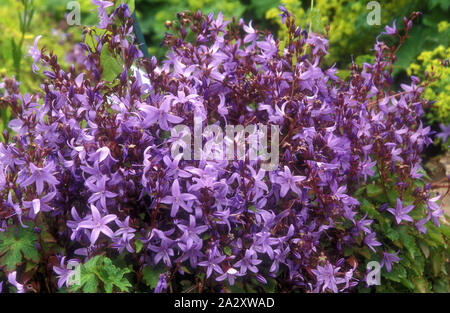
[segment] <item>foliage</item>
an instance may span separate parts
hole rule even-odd
[[[417,59],[417,63],[412,63],[408,70],[408,73],[414,75],[424,78],[426,74],[435,72],[439,79],[429,85],[426,89],[424,94],[427,99],[435,102],[426,116],[429,123],[440,123],[446,125],[450,125],[450,70],[448,58],[450,54],[450,47],[445,48],[442,44],[433,50],[422,52]]]
[[[290,12],[281,6],[281,18],[289,31],[283,42],[241,20],[226,21],[221,15],[181,12],[163,41],[171,50],[163,61],[145,59],[134,44],[133,23],[128,6],[118,1],[115,6],[99,7],[100,24],[84,32],[81,57],[65,72],[53,52],[31,46],[33,67],[44,67],[41,93],[23,94],[12,88],[0,101],[11,108],[15,117],[9,124],[16,136],[6,133],[0,147],[0,268],[16,291],[151,292],[183,291],[232,292],[344,292],[366,291],[368,260],[381,262],[383,283],[376,291],[448,291],[448,231],[438,197],[422,182],[421,151],[432,142],[429,128],[418,122],[428,101],[421,96],[428,82],[412,77],[396,91],[392,76],[396,55],[419,14],[406,18],[405,28],[387,27],[373,47],[374,56],[360,66],[355,63],[346,81],[338,78],[336,68],[327,66],[328,39],[299,27]],[[199,122],[203,127],[250,124],[271,125],[272,154],[279,148],[280,158],[268,165],[267,153],[252,155],[252,149],[246,150],[242,160],[233,149],[232,160],[221,157],[219,148],[210,149],[219,134],[203,132],[200,160],[173,154],[179,147],[180,125],[185,133],[195,133]],[[80,284],[70,285],[70,261],[80,264]],[[233,142],[246,137],[243,132],[228,138]],[[256,129],[248,135],[264,136],[263,131]],[[183,153],[193,145],[184,143]]]
[[[0,263],[4,266],[6,271],[12,271],[22,263],[22,261],[28,260],[37,263],[39,259],[36,247],[38,236],[32,231],[31,227],[25,228],[18,226],[20,227],[10,227],[4,232],[0,234]]]
[[[418,229],[401,224],[397,224],[391,214],[386,211],[381,212],[375,208],[382,207],[384,203],[390,203],[390,206],[395,206],[395,200],[401,192],[410,203],[415,203],[415,208],[410,215],[415,219],[423,219],[427,214],[426,203],[420,204],[410,196],[418,192],[422,193],[419,189],[424,187],[423,180],[419,179],[411,182],[407,190],[393,183],[380,184],[380,180],[374,180],[366,186],[361,187],[356,193],[362,205],[362,210],[373,223],[372,225],[380,236],[379,240],[383,245],[384,249],[390,253],[400,252],[395,256],[400,258],[399,262],[393,266],[390,272],[384,266],[381,271],[381,285],[375,286],[377,292],[431,292],[446,293],[449,289],[449,272],[450,268],[448,263],[449,249],[450,228],[448,224],[437,223],[440,227],[428,222],[426,233],[421,233]],[[359,256],[359,262],[366,264],[372,260],[383,260],[370,250],[354,246],[346,251],[347,256],[355,255]],[[381,192],[376,194],[370,191],[370,186],[376,186]],[[360,285],[360,291],[364,291],[365,287]],[[382,193],[385,188],[386,194]]]
[[[102,256],[95,256],[81,266],[80,271],[80,284],[72,285],[72,291],[79,292],[81,291],[89,293],[102,292],[110,293],[114,291],[119,292],[127,292],[131,286],[130,282],[124,276],[132,271],[127,268],[123,269],[115,266],[109,258]]]

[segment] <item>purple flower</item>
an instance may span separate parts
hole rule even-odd
[[[276,181],[281,187],[280,193],[281,197],[285,197],[289,190],[291,190],[297,194],[297,195],[301,196],[301,191],[298,187],[296,183],[302,181],[306,179],[306,177],[302,176],[293,176],[289,168],[290,167],[284,166],[284,172],[280,172],[278,178],[277,176]]]
[[[180,206],[188,212],[191,212],[192,203],[190,201],[198,199],[194,195],[187,193],[181,193],[179,183],[176,178],[171,187],[172,195],[161,198],[161,203],[172,204],[171,213],[171,217],[175,217],[178,211]]]
[[[235,279],[240,276],[244,276],[232,267],[225,272],[225,273],[221,275],[216,278],[217,281],[222,281],[226,279],[228,279],[229,282],[231,286],[234,285]]]
[[[94,184],[88,181],[86,181],[86,186],[91,190],[92,194],[88,200],[88,203],[94,203],[99,200],[102,209],[107,210],[107,206],[106,201],[107,198],[113,198],[117,196],[117,194],[110,191],[106,190],[106,177],[104,176],[99,180],[97,180],[96,184]]]
[[[184,119],[169,113],[170,109],[170,105],[169,101],[164,101],[159,108],[154,107],[149,105],[142,105],[140,108],[146,115],[143,123],[144,127],[149,127],[153,125],[153,124],[157,122],[162,130],[170,130],[169,123],[179,124]]]
[[[439,221],[440,217],[444,215],[444,211],[441,209],[437,209],[439,210],[430,210],[431,214],[430,214],[434,224],[439,227],[440,227],[440,223]]]
[[[166,272],[163,273],[159,275],[159,279],[154,291],[154,293],[160,293],[164,292],[167,288],[167,279],[169,276],[170,275]]]
[[[338,292],[336,275],[341,267],[334,267],[331,263],[327,263],[323,266],[318,265],[316,269],[311,269],[312,273],[316,276],[318,287],[322,286],[322,291],[324,291],[328,288],[332,290],[335,294],[336,293]]]
[[[441,207],[436,203],[441,197],[441,195],[438,195],[432,198],[427,200],[427,206],[430,210],[435,211],[440,209]]]
[[[291,15],[287,9],[283,6],[279,5],[281,6],[278,6],[278,7],[282,13],[278,15],[281,17],[281,23],[284,24],[287,18],[287,17],[291,16]]]
[[[280,242],[277,238],[271,237],[271,233],[266,231],[262,231],[254,235],[255,239],[254,240],[254,247],[255,251],[260,253],[264,253],[268,255],[270,259],[274,259],[274,254],[272,246]]]
[[[396,23],[396,19],[394,19],[392,26],[393,27],[389,27],[387,24],[385,27],[385,32],[382,32],[382,34],[391,35],[393,35],[397,33]]]
[[[28,52],[29,53],[28,55],[32,57],[33,61],[32,69],[34,73],[38,73],[36,72],[40,69],[39,68],[36,64],[40,61],[41,57],[41,51],[37,48],[37,44],[40,39],[42,36],[40,35],[36,37],[34,41],[34,45],[31,47],[30,48]]]
[[[172,240],[167,238],[163,240],[161,240],[161,244],[160,246],[152,245],[149,246],[150,250],[151,250],[157,254],[154,257],[154,261],[157,265],[161,260],[169,267],[173,266],[172,265],[171,261],[171,257],[174,256],[174,252],[173,247],[175,243],[176,242]]]
[[[364,243],[374,252],[376,252],[376,249],[375,251],[374,246],[379,246],[383,245],[379,242],[375,240],[376,233],[374,232],[370,232],[372,233],[367,234],[364,239]]]
[[[196,226],[195,216],[190,214],[189,219],[189,226],[184,225],[180,223],[177,223],[177,227],[183,232],[183,236],[179,239],[185,242],[186,242],[186,248],[188,251],[192,247],[194,243],[199,242],[201,242],[201,239],[197,236],[208,230],[208,227],[205,225]]]
[[[397,200],[397,205],[396,209],[392,208],[389,208],[386,210],[393,214],[396,220],[397,224],[400,224],[402,220],[413,222],[415,221],[408,215],[406,214],[409,213],[414,207],[414,205],[410,205],[405,207],[404,208],[401,201],[398,197]]]
[[[421,219],[415,223],[415,226],[419,233],[419,234],[421,233],[426,234],[427,230],[426,226],[425,228],[425,223],[429,221],[431,217],[430,213],[425,219]]]
[[[65,260],[66,258],[64,255],[61,259],[59,267],[55,266],[53,266],[53,270],[57,275],[58,281],[57,286],[58,284],[58,288],[61,288],[64,284],[68,288],[71,281],[70,282],[71,277],[75,274],[75,270],[66,268],[65,264]],[[72,265],[78,265],[79,263],[77,260],[73,259],[68,261],[68,264]]]
[[[416,163],[411,169],[410,174],[411,178],[416,179],[418,179],[422,177],[424,175],[421,173],[419,173],[419,170],[423,170],[422,169],[419,164]]]
[[[438,137],[442,138],[443,142],[446,142],[448,137],[450,136],[450,124],[446,126],[444,124],[440,124],[441,132],[436,135]]]
[[[328,44],[328,40],[315,35],[311,33],[310,34],[306,42],[308,44],[313,46],[312,52],[313,54],[317,54],[319,51],[320,49],[323,53],[327,54]]]
[[[220,255],[220,254],[217,249],[215,247],[210,250],[211,251],[208,256],[208,260],[198,263],[198,265],[205,267],[207,267],[206,274],[206,278],[210,277],[213,271],[214,271],[219,274],[223,274],[224,273],[220,265],[221,262],[226,259],[226,255]]]
[[[264,59],[269,59],[273,57],[278,51],[278,47],[277,47],[272,35],[268,35],[270,36],[267,36],[265,41],[259,41],[258,40],[257,45],[262,51],[262,55]]]
[[[127,216],[125,220],[122,223],[119,219],[115,219],[115,221],[116,225],[120,228],[115,232],[115,236],[122,236],[123,241],[124,240],[127,240],[129,237],[129,235],[135,235],[132,233],[136,232],[136,230],[129,226],[129,216]]]
[[[184,178],[188,178],[192,176],[191,174],[184,170],[179,167],[179,163],[181,159],[183,156],[182,154],[178,154],[172,161],[168,155],[164,156],[163,161],[167,167],[167,175],[172,177],[172,175],[175,179],[179,177]]]
[[[356,285],[355,270],[344,263],[344,246],[354,246],[360,237],[372,252],[380,245],[373,230],[379,230],[380,219],[367,219],[370,203],[358,201],[361,184],[370,178],[378,185],[381,174],[377,169],[388,171],[389,187],[406,199],[426,200],[426,211],[417,210],[415,226],[421,234],[426,232],[426,222],[432,219],[437,226],[443,211],[428,187],[411,192],[412,181],[420,176],[421,153],[431,142],[432,130],[419,122],[424,113],[423,87],[415,77],[399,91],[393,89],[393,76],[384,70],[391,67],[393,58],[386,58],[387,45],[377,41],[374,48],[375,60],[351,72],[346,80],[338,78],[336,66],[328,67],[322,56],[328,53],[328,42],[324,37],[302,30],[284,7],[280,7],[282,23],[289,22],[288,37],[295,39],[280,50],[280,40],[268,32],[263,33],[241,20],[230,28],[223,16],[179,13],[181,31],[165,35],[164,44],[171,48],[165,61],[158,63],[155,57],[140,61],[142,54],[136,45],[129,9],[126,4],[113,5],[116,1],[95,0],[101,28],[108,28],[108,36],[88,36],[76,47],[78,56],[70,60],[76,63],[66,69],[51,54],[37,48],[38,38],[30,51],[35,72],[41,60],[47,60],[46,79],[39,94],[21,95],[16,82],[8,78],[0,79],[0,91],[6,101],[18,106],[16,117],[9,124],[15,135],[5,134],[4,143],[0,143],[1,233],[16,224],[45,222],[67,255],[55,267],[54,287],[68,285],[70,270],[64,262],[74,256],[81,256],[85,262],[96,255],[133,260],[134,265],[165,266],[168,272],[161,274],[155,292],[165,292],[168,287],[170,270],[184,276],[185,266],[206,274],[205,288],[222,287],[227,280],[231,285],[243,274],[267,285],[266,278],[284,277],[291,287],[301,291],[343,291]],[[194,155],[199,117],[202,128],[213,125],[223,129],[232,125],[258,126],[258,132],[240,131],[227,144],[262,134],[270,143],[281,134],[279,145],[269,147],[282,150],[282,155],[274,159],[276,170],[266,171],[266,155],[247,148],[232,159],[215,159],[202,150],[193,158],[183,158],[192,143],[182,140],[183,153],[173,156],[179,139],[194,132]],[[98,53],[106,44],[122,66],[119,84],[106,80],[104,64],[99,64]],[[388,204],[381,206],[379,213],[383,218],[393,213],[398,223],[410,220],[409,207],[403,208],[401,203],[387,214]],[[395,253],[383,255],[385,268],[396,262]],[[258,125],[276,125],[280,132],[265,133]],[[183,126],[183,132],[176,138],[168,136],[174,126]],[[214,136],[200,133],[200,144],[211,143]],[[395,23],[385,31],[398,36]],[[447,128],[442,128],[442,138],[448,141]],[[293,55],[300,56],[293,65]]]
[[[369,233],[372,231],[368,228],[366,228],[372,224],[373,220],[367,219],[366,218],[368,213],[366,213],[365,216],[358,221],[354,220],[353,223],[355,224],[357,232],[361,231],[361,230],[365,233]]]
[[[47,204],[54,198],[56,194],[55,192],[52,192],[38,199],[34,199],[31,201],[25,201],[24,199],[23,204],[24,208],[32,208],[33,210],[34,215],[41,211],[46,212],[52,211],[54,209]]]
[[[114,236],[118,236],[119,240],[116,244],[116,246],[119,250],[120,253],[125,248],[131,253],[135,252],[135,251],[130,244],[131,238],[132,240],[135,236],[136,229],[133,228],[129,226],[129,216],[127,216],[125,220],[122,222],[118,219],[115,220],[116,225],[120,228],[114,233]]]
[[[95,153],[92,153],[89,157],[89,161],[96,163],[100,163],[104,161],[105,161],[109,164],[111,164],[119,161],[117,161],[117,160],[112,157],[111,152],[109,148],[105,146],[102,147],[97,149]]]
[[[401,258],[396,256],[400,251],[400,250],[395,253],[392,254],[387,252],[383,252],[383,258],[381,264],[381,268],[384,264],[385,265],[388,272],[390,272],[392,267],[392,263],[396,263],[400,261],[401,259]]]
[[[17,274],[16,271],[15,271],[8,274],[8,282],[13,285],[17,289],[17,293],[25,293],[25,290],[24,285],[17,282],[16,277]]]
[[[251,42],[256,41],[258,37],[257,32],[252,26],[252,22],[251,20],[248,26],[245,25],[243,26],[244,30],[247,34],[244,38],[244,42],[247,43]]]
[[[100,233],[102,233],[111,238],[113,238],[114,234],[112,230],[106,225],[111,222],[117,218],[117,216],[113,214],[109,214],[103,217],[102,218],[97,208],[92,204],[90,205],[91,209],[92,215],[90,220],[85,220],[79,223],[77,227],[82,228],[91,229],[91,237],[90,235],[91,246],[93,246],[99,237]]]
[[[254,250],[250,248],[251,249],[246,249],[244,257],[233,265],[240,268],[240,273],[244,275],[247,271],[248,268],[252,273],[257,273],[258,271],[257,265],[261,263],[263,261],[258,259],[257,260],[257,255],[255,251]]]
[[[82,230],[78,228],[79,223],[83,221],[78,214],[77,210],[74,207],[71,208],[71,213],[73,220],[68,220],[66,223],[67,227],[68,227],[72,230],[72,234],[70,238],[72,240],[74,240],[81,235],[82,231]]]
[[[34,183],[35,182],[38,195],[42,194],[44,187],[45,181],[48,185],[53,186],[59,183],[59,182],[52,173],[54,172],[55,166],[53,162],[49,162],[45,167],[41,168],[37,167],[32,163],[30,163],[31,176],[26,179],[21,184],[22,187],[25,187]]]
[[[94,5],[98,6],[97,10],[99,19],[100,19],[99,27],[102,29],[106,28],[111,22],[110,18],[106,12],[106,8],[107,8],[114,5],[113,3],[109,1],[95,0],[91,0],[91,1]]]

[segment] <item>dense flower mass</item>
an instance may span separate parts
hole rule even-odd
[[[11,94],[6,97],[16,117],[9,125],[17,134],[0,145],[0,222],[4,231],[15,221],[28,228],[29,221],[47,221],[48,230],[63,248],[53,264],[58,287],[66,286],[70,270],[65,267],[65,258],[84,262],[105,252],[129,257],[137,274],[146,266],[153,268],[163,264],[155,291],[165,291],[172,277],[206,273],[205,289],[222,291],[224,286],[254,279],[262,285],[275,278],[283,289],[319,292],[349,290],[364,280],[365,273],[343,253],[348,246],[366,246],[380,256],[389,272],[400,259],[381,244],[355,193],[360,187],[370,183],[375,176],[398,185],[401,191],[416,188],[411,182],[421,171],[419,154],[431,141],[429,127],[417,126],[425,100],[421,99],[422,85],[415,76],[398,91],[393,91],[391,72],[396,47],[388,47],[380,37],[374,47],[375,63],[353,67],[349,82],[338,78],[335,67],[321,68],[321,62],[327,54],[327,39],[296,26],[294,18],[283,8],[281,17],[290,30],[288,42],[282,42],[242,21],[225,21],[222,16],[179,13],[179,23],[164,41],[172,50],[160,65],[155,58],[147,60],[133,43],[133,25],[127,5],[118,6],[109,16],[106,12],[109,3],[98,1],[101,26],[86,33],[86,42],[80,45],[86,54],[67,72],[59,66],[55,55],[32,46],[33,67],[46,66],[42,94],[28,95]],[[251,159],[246,149],[244,159],[189,159],[171,153],[176,141],[169,133],[176,125],[184,124],[194,134],[194,117],[200,117],[203,129],[208,125],[277,125],[280,131],[279,162],[273,171],[263,170],[264,158]],[[417,190],[414,205],[399,193],[396,208],[390,204],[375,210],[388,210],[395,222],[426,231],[426,223],[439,223],[440,210],[425,188]],[[419,214],[429,218],[421,224],[411,212],[418,210],[420,201],[430,203]],[[13,272],[8,279],[21,291],[28,287]],[[203,145],[211,143],[215,137],[203,134]],[[386,34],[397,34],[397,29],[388,27]],[[409,29],[414,16],[404,24]]]

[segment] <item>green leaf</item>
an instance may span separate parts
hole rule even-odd
[[[108,44],[104,44],[102,48],[100,57],[101,63],[103,70],[103,76],[104,80],[111,82],[123,71],[123,64],[122,60],[118,61],[114,55],[113,55],[109,49],[109,48]]]
[[[401,47],[398,52],[397,57],[398,59],[396,63],[394,63],[394,75],[402,70],[406,70],[409,66],[416,58],[418,54],[422,51],[422,48],[425,42],[425,38],[424,33],[425,28],[420,26],[413,28],[409,33],[410,36],[417,40],[407,40]]]
[[[439,5],[440,5],[442,9],[446,11],[448,10],[450,6],[450,2],[447,0],[430,0],[429,2],[429,6],[430,8],[434,8]]]
[[[365,214],[367,212],[369,217],[372,218],[380,216],[380,214],[376,209],[374,205],[366,199],[365,198],[361,198],[363,199],[360,199],[361,209]]]
[[[101,257],[96,255],[87,262],[81,266],[80,271],[80,284],[76,285],[73,285],[70,287],[71,291],[75,291],[77,292],[82,291],[88,293],[94,293],[98,291],[99,281],[98,277],[99,275],[96,270],[97,267]]]
[[[234,293],[245,293],[245,290],[243,288],[242,283],[237,282],[232,286],[230,286],[231,292]]]
[[[408,227],[404,226],[400,226],[399,228],[398,226],[398,232],[400,239],[401,243],[405,246],[409,253],[412,258],[414,258],[415,254],[418,253],[418,250],[414,237],[409,234],[409,230]]]
[[[400,278],[400,283],[401,281],[402,285],[411,290],[414,290],[415,289],[415,285],[407,278]]]
[[[155,288],[159,280],[159,276],[164,270],[158,267],[154,268],[153,268],[149,266],[145,266],[142,272],[144,281],[146,282],[147,286],[148,286],[153,289]]]
[[[229,246],[225,246],[223,249],[225,254],[228,256],[230,256],[232,253],[232,251],[230,247]]]
[[[448,278],[444,277],[446,278],[436,280],[433,284],[433,291],[439,293],[449,293],[449,283]]]
[[[120,292],[128,292],[131,285],[128,280],[123,276],[132,271],[127,268],[122,269],[115,266],[109,258],[104,258],[103,265],[100,270],[101,275],[101,279],[103,282],[106,292],[109,293],[113,292],[115,286]]]
[[[392,240],[393,242],[398,240],[400,236],[399,236],[398,232],[393,229],[390,226],[389,228],[385,230],[385,234],[388,238]]]
[[[399,195],[397,190],[390,188],[387,191],[388,201],[392,204],[396,204],[397,198],[399,198]]]
[[[80,277],[80,284],[71,287],[71,291],[82,291],[87,293],[102,292],[100,286],[104,286],[104,292],[110,293],[115,291],[128,292],[131,285],[124,275],[132,271],[127,268],[120,268],[115,266],[110,259],[104,256],[95,256],[81,266]]]
[[[386,270],[382,271],[384,272],[383,277],[392,281],[398,282],[401,283],[402,278],[406,278],[407,276],[407,272],[404,266],[400,264],[393,265],[391,272],[387,272]]]
[[[445,256],[439,251],[435,251],[437,250],[433,249],[433,253],[431,255],[431,265],[433,273],[434,276],[436,277],[440,274],[442,266],[445,261]]]
[[[445,224],[441,224],[440,228],[439,228],[442,234],[446,237],[450,237],[450,226]]]
[[[143,244],[141,240],[137,239],[135,241],[136,253],[138,253],[142,250],[143,246]]]
[[[427,228],[427,236],[432,240],[440,245],[445,245],[445,242],[443,237],[439,228],[432,224],[429,224]]]
[[[428,290],[428,286],[427,282],[424,278],[420,277],[412,277],[411,280],[415,286],[417,290],[421,293],[426,293]]]
[[[96,293],[98,290],[99,280],[98,282],[97,276],[93,273],[85,273],[85,274],[81,276],[81,285],[83,292],[88,293]]]
[[[367,196],[370,198],[375,198],[383,193],[383,189],[382,186],[373,184],[368,184],[366,190]]]
[[[423,253],[426,258],[428,258],[430,254],[430,250],[428,245],[423,240],[419,240],[418,243],[419,247]]]
[[[28,224],[29,228],[24,228],[19,225],[15,227],[10,227],[4,232],[0,232],[0,266],[5,266],[7,271],[13,271],[17,265],[22,263],[23,259],[29,260],[37,263],[39,260],[39,255],[35,245],[38,241],[38,236],[33,232],[33,228]]]

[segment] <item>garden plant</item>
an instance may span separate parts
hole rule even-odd
[[[20,91],[17,80],[3,81],[0,106],[11,110],[11,119],[0,143],[0,289],[4,292],[438,292],[449,292],[449,228],[441,203],[443,195],[435,193],[422,166],[422,153],[437,135],[422,120],[426,108],[433,108],[434,93],[444,75],[430,67],[426,74],[413,66],[410,75],[397,87],[393,75],[397,55],[422,13],[412,12],[396,24],[393,20],[375,39],[367,62],[352,63],[348,74],[341,78],[337,67],[328,63],[330,44],[326,35],[313,31],[283,6],[278,7],[279,21],[286,31],[282,37],[257,27],[250,21],[202,11],[179,12],[176,21],[165,24],[168,29],[163,41],[169,53],[161,59],[145,58],[134,34],[133,1],[95,1],[99,21],[84,30],[77,57],[60,64],[61,57],[41,44],[38,36],[27,53],[37,78],[41,75],[40,90],[30,93]],[[253,138],[267,138],[271,155],[279,155],[268,164],[267,153],[256,153],[250,148]],[[221,131],[232,125],[247,127],[220,141]],[[200,126],[200,151],[193,142],[180,140],[187,134],[197,134]],[[441,47],[431,54],[418,57],[429,67]],[[445,124],[439,136],[445,142],[449,134]],[[231,144],[233,157],[226,159],[224,151]],[[269,126],[265,133],[248,125]],[[244,152],[239,150],[239,143],[246,142]]]

